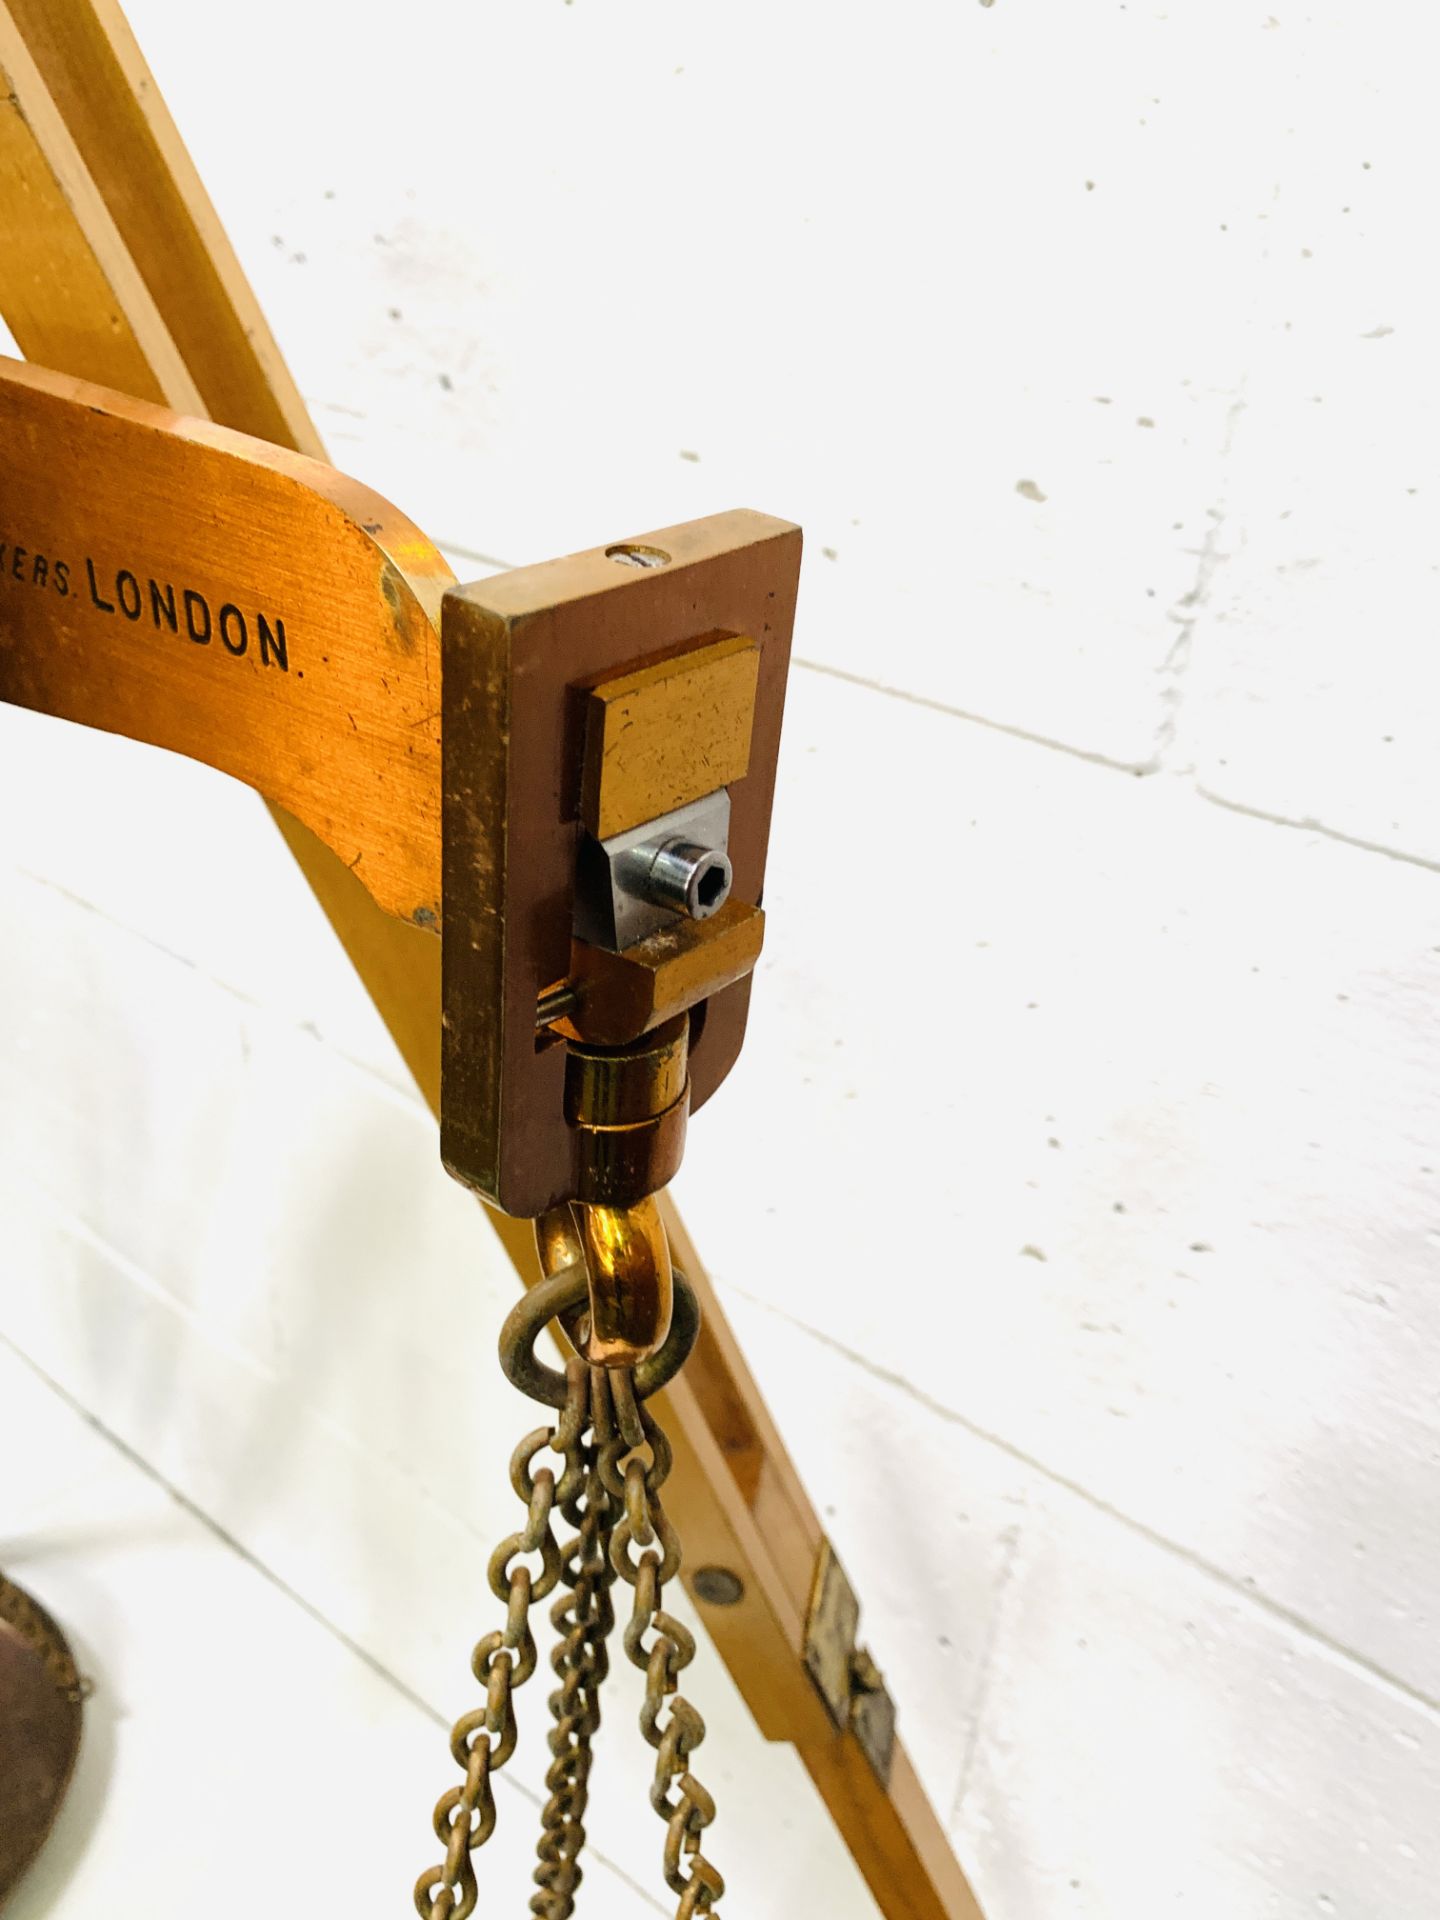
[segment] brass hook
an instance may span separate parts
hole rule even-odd
[[[673,1274],[667,1233],[654,1195],[624,1207],[566,1202],[550,1209],[534,1223],[540,1263],[547,1278],[565,1269],[582,1265],[587,1276],[589,1309],[587,1319],[567,1323],[566,1329],[589,1364],[611,1368],[631,1368],[660,1348],[670,1331],[673,1308]]]

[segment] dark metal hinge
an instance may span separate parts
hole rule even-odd
[[[895,1739],[896,1711],[879,1669],[868,1650],[858,1645],[860,1603],[828,1540],[824,1540],[818,1557],[807,1618],[803,1653],[806,1665],[837,1728],[853,1731],[882,1785],[888,1786]]]

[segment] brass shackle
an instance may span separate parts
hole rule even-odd
[[[583,1267],[587,1278],[588,1312],[566,1323],[566,1331],[589,1364],[610,1368],[633,1368],[664,1345],[672,1324],[674,1285],[668,1237],[653,1194],[626,1208],[566,1202],[551,1209],[534,1223],[540,1261],[547,1280],[563,1270]]]

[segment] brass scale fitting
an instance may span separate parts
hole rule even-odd
[[[733,875],[728,853],[732,783],[745,779],[749,766],[761,651],[754,638],[728,632],[592,685],[586,697],[581,798],[582,839],[576,871],[575,949],[591,957],[580,978],[544,997],[562,1017],[583,1001],[586,1026],[566,1032],[565,1120],[579,1138],[574,1196],[536,1220],[537,1246],[546,1277],[582,1264],[588,1280],[588,1306],[561,1318],[575,1346],[592,1365],[629,1369],[661,1348],[671,1328],[674,1282],[668,1242],[656,1197],[681,1165],[690,1100],[690,1009],[754,966],[763,918],[757,908],[726,903]],[[640,1000],[671,1010],[635,1039],[614,1028],[637,1011],[623,996],[603,1006],[606,970],[612,986],[643,984]]]
[[[568,1041],[565,1082],[565,1116],[581,1140],[578,1198],[553,1207],[536,1221],[537,1248],[545,1276],[582,1264],[588,1276],[588,1311],[566,1326],[567,1332],[590,1365],[630,1369],[661,1346],[670,1330],[673,1307],[673,1272],[667,1235],[655,1196],[675,1174],[682,1159],[690,1097],[687,1011],[623,1047],[608,1047]]]

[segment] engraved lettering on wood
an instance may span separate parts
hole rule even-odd
[[[382,500],[317,461],[32,367],[0,359],[0,698],[170,748],[233,773],[297,815],[344,859],[383,909],[433,929],[440,914],[439,600],[454,578],[430,542]]]
[[[128,622],[207,646],[217,634],[225,653],[235,658],[245,658],[254,643],[254,657],[261,666],[289,672],[289,637],[284,616],[253,608],[248,616],[233,596],[222,601],[217,614],[204,594],[169,580],[160,581],[142,567],[111,567],[86,553],[82,564],[91,607],[105,616],[121,615]],[[48,542],[14,540],[0,526],[0,590],[16,583],[69,599],[76,567]]]

